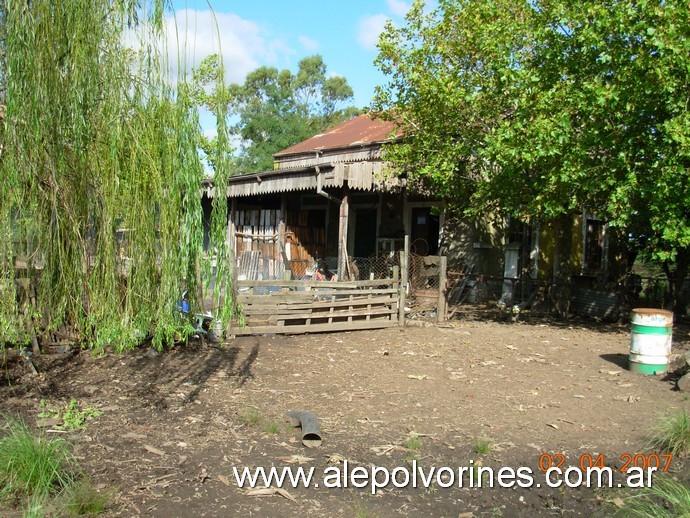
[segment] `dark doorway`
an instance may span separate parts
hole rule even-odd
[[[371,209],[356,209],[355,233],[354,238],[354,257],[368,257],[375,253],[376,249],[376,244],[377,208]]]
[[[412,219],[411,226],[411,253],[423,256],[438,254],[438,242],[440,226],[439,216],[432,213],[431,207],[419,207],[417,208],[412,208],[411,215]]]

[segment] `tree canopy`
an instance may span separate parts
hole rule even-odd
[[[322,56],[316,55],[302,59],[295,74],[286,69],[280,71],[272,67],[261,67],[249,73],[242,85],[236,84],[229,85],[224,95],[220,95],[215,86],[217,74],[218,55],[211,55],[202,61],[194,72],[194,89],[198,104],[212,109],[222,103],[226,106],[228,117],[238,119],[232,127],[233,134],[239,138],[241,144],[235,167],[238,172],[255,172],[273,169],[273,154],[310,137],[357,114],[357,109],[347,104],[353,100],[353,91],[345,78],[338,76],[328,77]],[[213,149],[213,142],[206,142],[207,149]]]
[[[658,258],[678,264],[684,277],[690,243],[690,121],[688,114],[690,67],[690,12],[681,0],[615,0],[570,2],[563,0],[440,1],[436,9],[426,14],[422,1],[414,4],[402,29],[389,25],[381,37],[378,64],[390,80],[378,89],[375,108],[398,121],[410,139],[397,149],[389,148],[389,159],[413,176],[453,200],[467,213],[494,211],[530,218],[548,219],[586,210],[608,220],[610,224],[644,236]]]

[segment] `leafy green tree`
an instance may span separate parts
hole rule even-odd
[[[375,107],[395,117],[412,138],[397,149],[389,149],[391,159],[410,174],[458,202],[467,213],[504,212],[525,218],[558,219],[586,210],[607,219],[610,224],[645,238],[646,245],[664,265],[673,284],[677,311],[685,307],[681,280],[687,275],[690,252],[690,120],[688,116],[690,53],[690,14],[681,0],[530,1],[500,0],[494,2],[440,0],[437,10],[425,15],[421,1],[414,5],[403,28],[388,27],[380,41],[379,65],[392,79],[378,91]]]
[[[203,60],[194,72],[194,89],[198,104],[211,108],[221,103],[226,105],[228,116],[240,120],[233,126],[233,132],[241,142],[236,168],[239,172],[253,172],[273,169],[273,154],[310,137],[357,114],[357,110],[348,104],[353,99],[353,92],[346,79],[341,77],[327,77],[325,65],[321,56],[315,55],[301,60],[296,75],[286,69],[281,71],[272,67],[261,67],[249,73],[242,85],[234,84],[229,86],[222,97],[217,90],[215,80],[219,57],[212,55]],[[207,149],[213,148],[213,142],[206,142]]]

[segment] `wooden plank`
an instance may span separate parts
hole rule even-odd
[[[393,327],[399,324],[394,320],[385,319],[387,320],[376,320],[351,322],[315,324],[307,325],[283,326],[274,325],[254,326],[247,326],[243,328],[235,327],[231,328],[231,333],[238,336],[243,335],[272,334],[297,334],[327,332],[352,331]]]
[[[261,303],[245,304],[246,311],[250,311],[254,313],[263,312],[271,312],[289,310],[324,309],[342,307],[346,307],[354,305],[358,306],[369,305],[373,306],[381,304],[389,305],[394,303],[397,307],[397,298],[389,296],[374,297],[350,300],[316,301],[309,303],[298,303],[282,302],[278,304]]]
[[[329,297],[337,296],[342,298],[350,295],[359,296],[365,296],[371,292],[372,295],[396,295],[398,292],[394,289],[373,289],[368,291],[360,290],[330,290],[326,291],[322,290],[296,291],[278,290],[263,294],[254,294],[248,290],[238,294],[238,299],[246,298],[248,302],[256,303],[256,299],[260,300],[263,299],[269,304],[274,300],[281,298],[286,300],[294,296],[295,301],[302,300],[324,300]]]
[[[307,320],[307,326],[311,320],[326,319],[336,320],[346,318],[351,322],[360,320],[360,319],[355,320],[356,317],[361,317],[361,320],[370,320],[372,316],[376,317],[389,316],[396,312],[397,308],[391,308],[369,309],[364,308],[360,309],[351,309],[335,311],[333,313],[327,312],[294,313],[284,314],[273,314],[268,316],[268,322],[274,322],[296,320]]]
[[[248,287],[268,287],[291,288],[304,288],[309,287],[313,288],[334,289],[347,289],[371,287],[384,286],[392,286],[396,284],[395,279],[379,279],[375,280],[347,281],[307,281],[293,280],[289,281],[267,280],[250,280],[238,281],[237,288]]]
[[[322,310],[311,311],[307,310],[294,311],[286,310],[276,310],[272,312],[266,311],[244,311],[244,319],[263,319],[267,318],[276,320],[283,319],[330,318],[336,320],[342,317],[353,316],[359,316],[392,314],[398,309],[392,305],[379,305],[371,308],[364,307],[342,308],[326,308]]]

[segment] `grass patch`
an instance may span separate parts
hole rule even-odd
[[[36,435],[23,422],[6,418],[8,434],[0,440],[0,498],[23,497],[31,499],[56,494],[74,481],[74,463],[66,442],[59,438],[48,437],[42,434]]]
[[[255,407],[245,407],[240,412],[239,419],[245,426],[259,427],[268,435],[278,435],[282,430],[282,426],[274,419],[269,420],[262,418],[259,409]]]
[[[417,435],[409,435],[403,443],[403,447],[409,451],[416,452],[420,449],[422,445],[421,441]]]
[[[404,460],[411,465],[414,460],[419,460],[419,450],[421,449],[422,443],[420,439],[416,433],[411,432],[406,438],[403,442],[403,446],[408,452]]]
[[[278,425],[275,421],[272,421],[264,423],[263,429],[266,434],[271,435],[277,435],[280,431],[281,429],[279,423]]]
[[[239,417],[241,422],[249,426],[256,426],[260,424],[261,420],[260,412],[257,408],[253,407],[247,407],[242,410]]]
[[[489,454],[492,450],[492,444],[488,439],[484,438],[475,438],[472,442],[475,452],[479,455],[485,455]]]
[[[650,438],[647,443],[648,448],[655,451],[670,453],[676,455],[683,455],[690,452],[690,416],[687,411],[680,411],[661,418],[654,429]]]
[[[95,490],[88,480],[78,480],[75,461],[70,452],[68,443],[59,437],[50,437],[42,433],[36,433],[23,422],[5,416],[5,435],[0,440],[0,500],[12,506],[21,506],[21,516],[25,518],[36,518],[50,516],[95,516],[104,513],[109,496]]]
[[[352,506],[353,516],[356,518],[378,518],[378,514],[371,512],[363,502],[357,499]]]
[[[71,485],[65,490],[64,497],[64,507],[68,516],[96,516],[104,513],[109,499],[109,495],[96,490],[87,478]]]
[[[660,477],[654,483],[652,487],[641,489],[633,494],[622,499],[623,505],[616,510],[609,508],[610,516],[620,517],[659,518],[686,517],[690,516],[690,487],[686,484],[679,482],[668,477]]]

